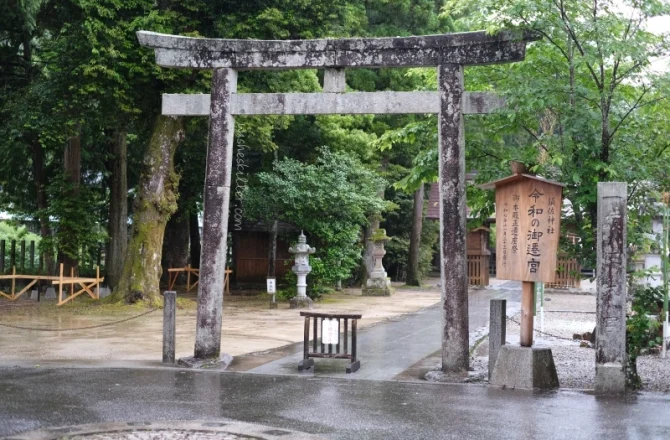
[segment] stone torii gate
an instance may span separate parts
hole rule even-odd
[[[524,60],[526,43],[534,39],[530,36],[518,37],[505,33],[494,35],[478,32],[411,37],[332,39],[290,41],[237,40],[194,38],[140,31],[137,35],[141,45],[155,49],[156,64],[163,67],[213,70],[211,95],[163,95],[163,115],[210,116],[210,122],[204,195],[204,215],[194,357],[196,361],[218,360],[220,352],[224,276],[231,179],[233,162],[234,117],[238,115],[355,114],[431,113],[438,115],[439,149],[442,330],[442,369],[446,372],[466,372],[469,366],[468,295],[466,244],[465,154],[463,114],[489,113],[504,104],[498,97],[484,93],[469,93],[464,90],[463,67],[467,65],[513,62]],[[392,92],[345,93],[345,68],[436,67],[438,75],[438,92]],[[325,69],[323,93],[236,93],[238,70],[302,69]]]

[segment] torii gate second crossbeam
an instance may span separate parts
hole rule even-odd
[[[204,69],[214,70],[211,95],[163,95],[163,115],[210,116],[210,126],[204,194],[204,216],[194,358],[204,360],[220,357],[223,290],[231,179],[233,162],[234,116],[266,114],[357,114],[434,113],[438,115],[441,266],[442,336],[442,369],[446,372],[467,372],[469,365],[468,294],[466,243],[465,156],[463,114],[487,113],[503,105],[498,97],[483,93],[464,92],[463,67],[467,65],[513,62],[524,60],[526,43],[536,38],[528,35],[521,37],[506,33],[488,35],[484,32],[476,32],[410,37],[303,40],[297,41],[233,40],[183,37],[140,31],[138,37],[140,44],[154,49],[157,64],[164,67]],[[436,67],[438,74],[438,92],[389,92],[345,93],[345,68]],[[324,68],[324,93],[237,94],[237,70],[319,69]]]

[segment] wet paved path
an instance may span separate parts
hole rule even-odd
[[[169,420],[198,420],[223,421],[230,419],[311,433],[335,440],[356,439],[417,439],[500,440],[515,439],[569,440],[670,439],[670,395],[644,394],[632,396],[628,402],[612,398],[599,398],[579,392],[556,392],[540,394],[472,385],[456,385],[386,381],[352,381],[337,379],[255,375],[234,373],[198,372],[189,370],[71,369],[0,369],[0,437],[44,427],[120,421],[133,422]]]
[[[361,369],[353,374],[345,374],[346,360],[315,359],[315,366],[310,371],[298,372],[297,366],[302,357],[302,344],[296,344],[295,353],[247,371],[247,373],[281,375],[311,375],[321,377],[336,377],[354,380],[360,379],[371,380],[390,380],[424,358],[441,349],[441,306],[440,304],[407,316],[397,318],[390,322],[382,322],[370,328],[359,332],[358,351],[361,364]],[[489,318],[489,299],[507,299],[507,314],[512,315],[520,309],[520,283],[510,282],[497,286],[493,289],[471,291],[469,295],[469,324],[471,345],[479,338],[486,334]],[[364,321],[366,311],[362,311]]]

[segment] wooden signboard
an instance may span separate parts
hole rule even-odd
[[[562,184],[526,174],[516,174],[507,178],[481,186],[496,189],[496,269],[498,278],[534,282],[554,282],[556,274],[562,200]]]
[[[554,282],[556,275],[562,201],[563,184],[534,176],[518,172],[514,175],[480,186],[485,189],[496,188],[496,269],[498,279],[521,280],[522,282],[520,345],[524,347],[531,347],[533,343],[533,292],[536,282]]]

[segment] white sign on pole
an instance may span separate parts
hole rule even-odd
[[[267,278],[267,293],[270,294],[275,294],[276,292],[276,279],[274,278]]]
[[[322,344],[330,344],[335,345],[339,343],[339,321],[335,319],[324,319],[322,322]]]

